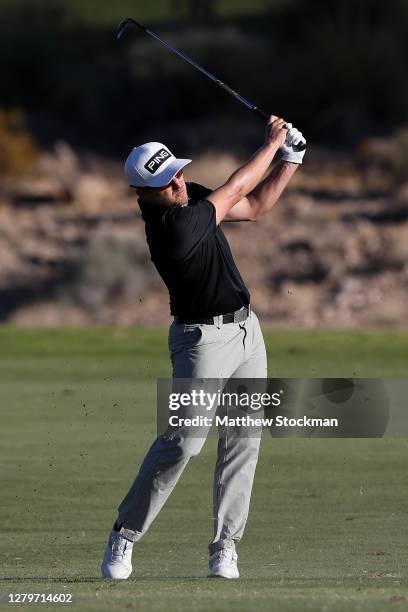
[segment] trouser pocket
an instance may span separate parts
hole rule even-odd
[[[170,327],[168,344],[170,353],[172,357],[181,351],[184,351],[198,345],[203,336],[203,332],[200,325],[190,325],[173,323]]]

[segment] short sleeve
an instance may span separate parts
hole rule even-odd
[[[216,211],[214,205],[207,200],[200,200],[197,204],[185,206],[176,205],[167,212],[163,220],[165,230],[168,242],[169,254],[176,259],[183,259],[191,256],[200,244],[216,231]]]

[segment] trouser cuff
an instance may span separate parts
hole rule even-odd
[[[142,537],[142,533],[128,528],[123,525],[117,531],[119,532],[121,536],[128,540],[132,542],[136,542]]]
[[[225,539],[223,540],[219,540],[215,542],[210,543],[209,548],[209,554],[211,555],[218,551],[222,549],[226,549],[233,550],[235,553],[235,544],[234,540],[230,539]]]

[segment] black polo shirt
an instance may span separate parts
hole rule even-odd
[[[170,311],[173,316],[181,316],[199,321],[200,317],[210,317],[235,311],[250,303],[250,296],[236,266],[226,238],[220,226],[216,224],[216,210],[213,204],[204,198],[212,191],[196,183],[187,183],[188,205],[184,206],[178,205],[164,207],[140,203],[152,260],[169,291],[170,297]]]

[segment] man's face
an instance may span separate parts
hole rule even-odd
[[[163,187],[157,188],[146,187],[136,189],[136,193],[141,201],[146,204],[170,206],[176,204],[182,205],[188,202],[187,190],[183,174],[183,170],[181,169],[169,184]]]

